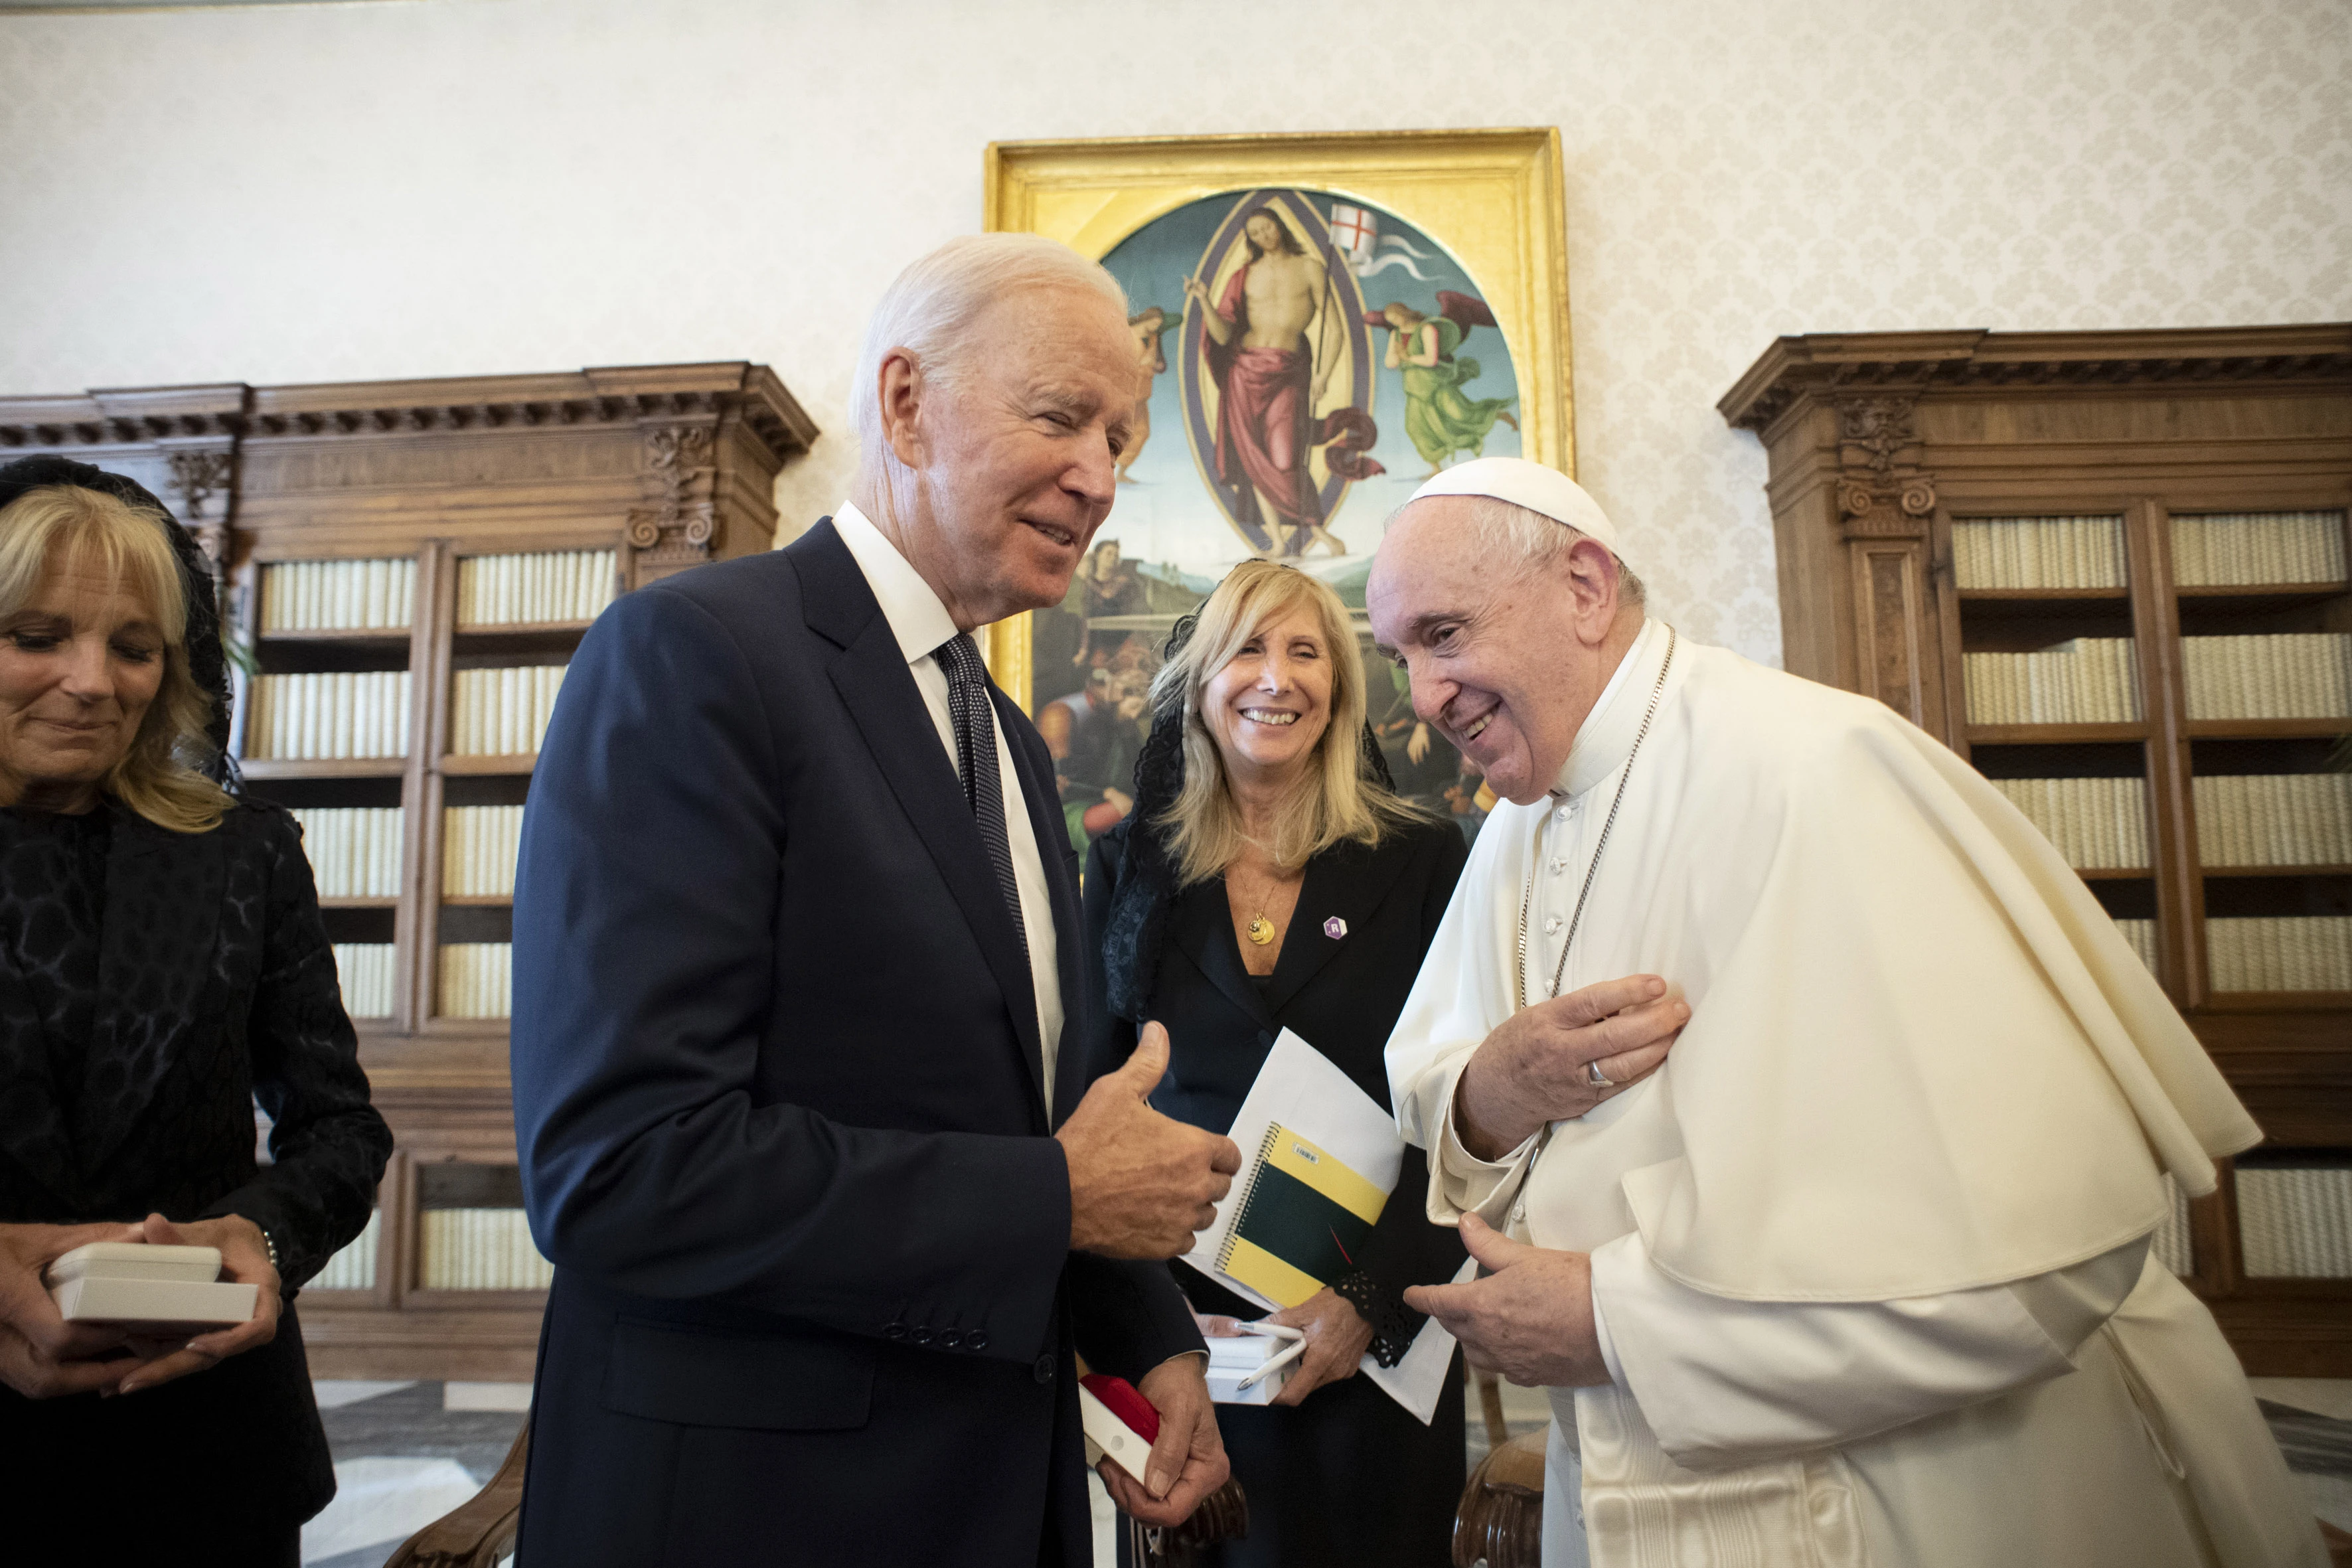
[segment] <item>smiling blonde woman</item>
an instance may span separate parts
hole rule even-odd
[[[16,1499],[8,1544],[26,1563],[62,1557],[102,1521],[110,1557],[123,1562],[191,1561],[195,1531],[205,1561],[295,1564],[301,1523],[331,1498],[335,1483],[289,1296],[364,1226],[392,1141],[370,1100],[299,831],[286,811],[237,798],[226,759],[227,690],[208,563],[150,494],[123,478],[55,458],[0,467],[0,1441]],[[41,1274],[62,1253],[93,1241],[215,1247],[226,1279],[259,1287],[250,1321],[177,1342],[131,1341],[121,1330],[62,1321]],[[255,1103],[272,1118],[270,1165],[256,1163]]]
[[[1170,1070],[1150,1102],[1168,1116],[1226,1131],[1280,1030],[1295,1029],[1384,1107],[1390,1100],[1381,1050],[1467,856],[1460,833],[1399,800],[1367,729],[1363,660],[1346,607],[1333,589],[1295,568],[1255,560],[1235,568],[1173,638],[1153,689],[1154,726],[1137,768],[1134,813],[1095,842],[1084,887],[1091,987],[1089,1073],[1109,1072],[1129,1058],[1146,1022],[1163,1023],[1171,1037]],[[1308,1346],[1272,1406],[1221,1405],[1219,1422],[1253,1516],[1249,1536],[1223,1546],[1223,1564],[1426,1564],[1443,1562],[1465,1474],[1459,1364],[1427,1427],[1355,1373],[1367,1352],[1384,1366],[1400,1360],[1422,1321],[1402,1305],[1404,1287],[1450,1279],[1465,1258],[1454,1232],[1428,1225],[1415,1202],[1390,1203],[1344,1278],[1273,1321],[1300,1329]],[[1259,1315],[1257,1308],[1186,1266],[1171,1266],[1203,1321]],[[1413,1194],[1427,1179],[1419,1150],[1409,1150],[1396,1192]]]

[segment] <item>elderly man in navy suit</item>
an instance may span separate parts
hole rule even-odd
[[[526,821],[515,908],[513,1074],[522,1175],[535,1237],[557,1268],[543,1337],[520,1552],[535,1564],[1084,1564],[1090,1535],[1073,1353],[1138,1385],[1162,1418],[1143,1483],[1103,1466],[1119,1504],[1145,1522],[1177,1523],[1227,1475],[1192,1319],[1160,1261],[1186,1249],[1240,1163],[1231,1142],[1159,1116],[1143,1100],[1166,1064],[1164,1035],[1090,1087],[1081,1078],[1082,940],[1075,876],[1046,746],[983,668],[972,629],[1059,599],[1111,503],[1139,382],[1120,289],[1099,267],[1034,237],[960,239],[908,268],[877,308],[853,387],[862,462],[851,500],[787,549],[677,575],[615,603],[582,642],[547,738]]]

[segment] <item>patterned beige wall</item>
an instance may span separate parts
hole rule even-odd
[[[1760,450],[1717,417],[1712,403],[1777,332],[1972,326],[2011,330],[2263,322],[2352,318],[2352,8],[2339,0],[1019,0],[829,5],[760,0],[402,0],[389,4],[0,19],[0,393],[227,378],[271,382],[553,369],[600,363],[747,357],[771,362],[829,431],[839,431],[858,325],[889,273],[931,243],[978,226],[981,147],[991,138],[1557,123],[1565,141],[1582,477],[1621,521],[1660,607],[1695,634],[1777,660],[1778,616]],[[787,517],[805,521],[838,498],[851,457],[832,435],[780,487]]]

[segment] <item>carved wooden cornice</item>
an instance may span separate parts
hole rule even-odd
[[[769,368],[739,361],[712,363],[601,369],[541,375],[360,383],[254,388],[243,384],[94,392],[75,396],[0,398],[0,447],[61,451],[79,447],[235,443],[242,439],[321,434],[455,432],[572,426],[706,423],[734,416],[778,463],[806,449],[817,427]]]
[[[2317,325],[2115,331],[2003,333],[1978,331],[1805,335],[1779,338],[1717,405],[1732,426],[1760,432],[1801,400],[2033,387],[2192,389],[2200,384],[2252,381],[2298,387],[2352,383],[2352,322]]]

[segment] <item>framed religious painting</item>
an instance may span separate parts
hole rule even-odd
[[[986,226],[1058,238],[1104,265],[1128,293],[1135,352],[1150,380],[1130,445],[1118,458],[1118,496],[1064,603],[991,627],[987,650],[995,679],[1033,714],[1055,755],[1070,842],[1079,850],[1129,810],[1134,762],[1148,726],[1146,694],[1171,629],[1241,560],[1284,561],[1332,584],[1354,615],[1375,733],[1400,792],[1475,834],[1493,799],[1469,763],[1413,714],[1402,674],[1374,654],[1363,610],[1366,578],[1387,519],[1430,474],[1477,455],[1523,455],[1575,471],[1559,140],[1551,129],[993,143],[986,156]]]

